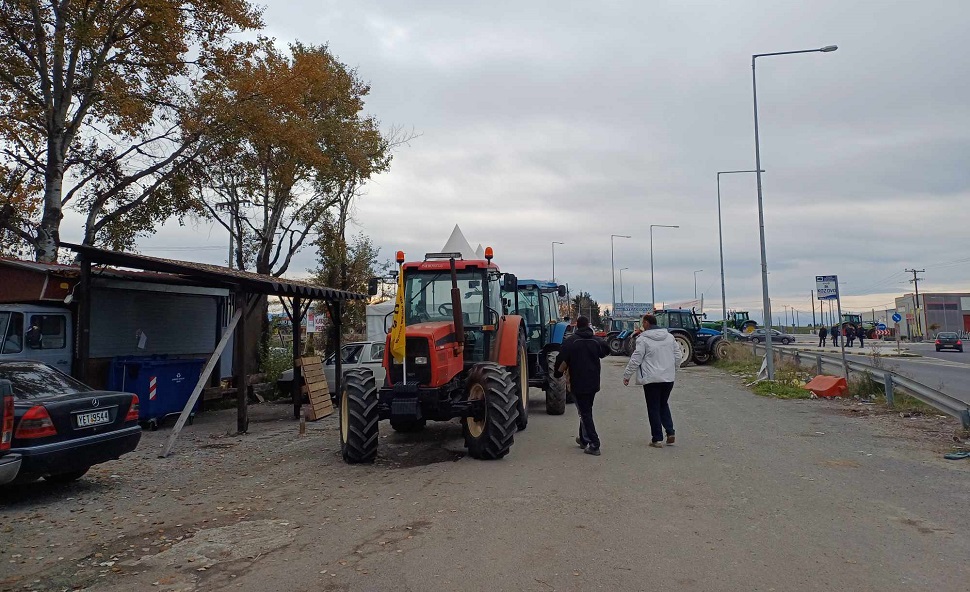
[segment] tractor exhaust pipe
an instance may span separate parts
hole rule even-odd
[[[455,258],[453,256],[450,260],[451,283],[452,282],[451,296],[453,312],[453,320],[455,328],[456,338],[460,352],[463,352],[464,346],[464,335],[463,316],[461,306],[461,300],[460,291],[457,285],[457,279]]]

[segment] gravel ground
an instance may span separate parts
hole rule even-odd
[[[661,452],[646,448],[642,399],[617,386],[621,362],[611,359],[604,368],[605,398],[597,399],[597,418],[604,441],[604,457],[586,457],[573,445],[574,410],[565,417],[545,416],[536,389],[529,430],[519,434],[508,459],[485,463],[465,458],[457,424],[434,424],[420,434],[398,435],[383,422],[380,454],[375,466],[349,467],[339,459],[336,415],[308,425],[303,437],[286,404],[252,405],[250,434],[234,436],[235,411],[206,412],[184,431],[172,458],[157,458],[170,428],[144,433],[138,452],[94,468],[78,483],[57,486],[39,482],[0,490],[0,522],[5,543],[0,551],[0,590],[339,590],[832,589],[909,589],[918,584],[948,589],[968,576],[967,569],[947,562],[970,551],[962,518],[948,523],[946,508],[967,501],[970,465],[939,459],[954,446],[955,421],[935,416],[908,417],[852,401],[774,401],[746,393],[735,378],[713,368],[691,368],[681,372],[673,402],[679,445]]]

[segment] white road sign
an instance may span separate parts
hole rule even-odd
[[[827,275],[825,276],[816,276],[816,289],[817,299],[821,300],[834,299],[838,299],[838,280],[836,275]]]

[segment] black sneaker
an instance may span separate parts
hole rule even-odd
[[[593,447],[591,444],[584,449],[584,453],[591,455],[597,456],[601,455],[601,452],[599,447]]]
[[[583,442],[581,438],[579,437],[578,436],[575,440],[578,445],[582,448],[586,448],[587,444]]]

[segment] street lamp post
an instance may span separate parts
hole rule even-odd
[[[726,298],[723,245],[722,219],[721,210],[720,181],[720,176],[723,174],[754,173],[754,170],[730,170],[728,171],[721,171],[717,172],[717,198],[718,220],[720,263],[720,272],[722,299],[722,336],[726,336],[727,319],[726,316]]]
[[[611,272],[612,294],[612,306],[615,310],[616,298],[615,280],[614,261],[614,248],[613,239],[618,237],[619,238],[626,238],[628,239],[632,237],[628,235],[619,235],[611,234]],[[615,313],[613,311],[611,308],[611,315]]]
[[[654,224],[649,226],[650,236],[650,252],[651,274],[651,305],[656,309],[655,287],[654,278],[653,240],[653,228],[657,227],[664,228],[679,228],[679,225],[664,225]]]
[[[558,241],[552,241],[551,245],[552,249],[552,280],[555,284],[556,281],[555,268],[555,245],[562,245],[566,243]]]
[[[752,54],[752,74],[755,144],[756,152],[756,168],[758,205],[762,277],[763,304],[766,326],[770,329],[771,315],[769,298],[766,255],[761,169],[756,76],[756,58],[761,57],[806,53],[835,51],[839,48],[835,44],[814,49],[758,54]],[[766,367],[768,380],[774,380],[774,368],[772,340],[766,338]]]
[[[624,301],[623,290],[622,271],[630,269],[628,267],[624,267],[624,268],[619,269],[620,291],[620,302],[623,303]]]
[[[699,270],[697,270],[693,271],[694,281],[694,298],[696,301],[697,297],[697,273],[705,271],[702,269]]]

